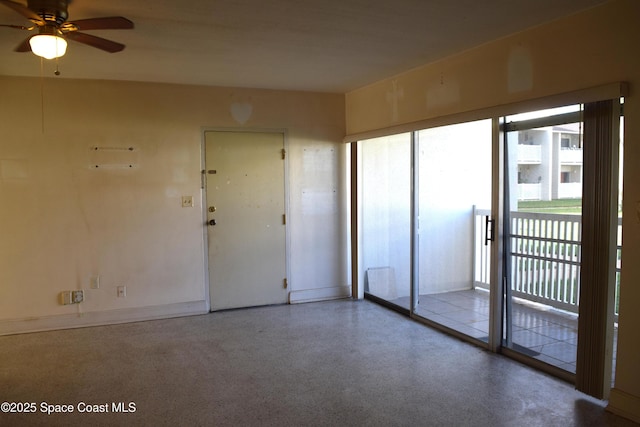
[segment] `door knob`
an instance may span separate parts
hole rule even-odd
[[[216,220],[214,219],[210,219],[212,220],[209,220],[208,224],[211,226],[215,226],[216,224]]]

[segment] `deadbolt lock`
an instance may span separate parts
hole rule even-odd
[[[212,213],[216,211],[216,207],[214,206],[210,206],[208,209],[209,212]]]

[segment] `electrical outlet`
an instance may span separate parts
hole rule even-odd
[[[117,297],[122,298],[126,297],[126,286],[118,286],[117,289]]]
[[[193,196],[182,196],[182,207],[193,207],[194,205],[193,200]]]
[[[99,289],[100,283],[100,276],[94,276],[90,278],[90,288],[93,289]]]
[[[71,291],[72,299],[72,303],[80,303],[84,301],[84,291],[82,290],[74,290],[76,291]]]

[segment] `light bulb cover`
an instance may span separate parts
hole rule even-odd
[[[65,39],[56,35],[44,34],[39,34],[32,37],[29,41],[33,53],[46,59],[52,59],[60,57],[66,53],[67,43]]]

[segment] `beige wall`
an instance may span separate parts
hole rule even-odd
[[[339,171],[344,169],[344,97],[340,95],[118,82],[45,79],[42,91],[40,79],[0,77],[0,324],[0,333],[121,321],[205,312],[207,303],[201,180],[202,158],[201,148],[203,127],[286,129],[288,133],[290,206],[289,229],[291,244],[291,289],[298,299],[333,296],[348,289],[345,213],[345,178]],[[62,290],[86,289],[86,301],[79,305],[61,305],[57,297]],[[334,194],[324,206],[303,205],[302,193],[324,192]],[[303,164],[311,158],[310,153],[322,153],[326,166],[309,172]],[[135,151],[93,151],[92,147],[134,147]],[[194,196],[194,208],[181,208],[181,195]],[[127,298],[117,298],[116,286],[127,286]],[[90,289],[90,278],[100,275],[100,289]]]
[[[622,0],[482,46],[352,92],[344,96],[241,89],[54,79],[45,79],[43,92],[38,79],[0,77],[0,333],[201,312],[205,309],[206,292],[200,181],[202,127],[287,128],[290,140],[290,219],[292,287],[301,297],[327,296],[347,284],[346,207],[342,198],[346,184],[344,148],[339,142],[345,135],[546,96],[616,81],[629,81],[632,91],[626,103],[624,240],[618,371],[611,407],[640,421],[640,340],[636,339],[640,321],[640,264],[634,261],[640,257],[640,167],[640,105],[634,89],[640,82],[640,58],[635,47],[640,37],[640,1]],[[96,156],[89,148],[96,145],[110,147],[135,146],[134,168],[91,168]],[[61,290],[87,288],[86,303],[62,307],[56,299]],[[302,194],[333,192],[339,193],[326,207],[307,204]],[[304,167],[311,151],[332,160],[330,169]],[[194,195],[195,208],[180,208],[181,195]],[[100,290],[87,289],[92,275],[101,275]],[[128,297],[117,299],[115,286],[127,285]],[[99,161],[116,163],[123,160],[101,157]],[[250,106],[251,115],[247,121],[240,120]]]
[[[610,408],[640,421],[640,344],[637,331],[640,326],[640,262],[640,196],[640,102],[635,89],[640,83],[640,59],[637,48],[640,32],[637,20],[640,15],[640,2],[633,0],[621,0],[612,2],[580,14],[510,36],[354,91],[346,94],[347,134],[354,134],[509,104],[582,89],[618,81],[630,82],[631,92],[625,103],[624,228],[619,339],[616,384],[611,396]]]

